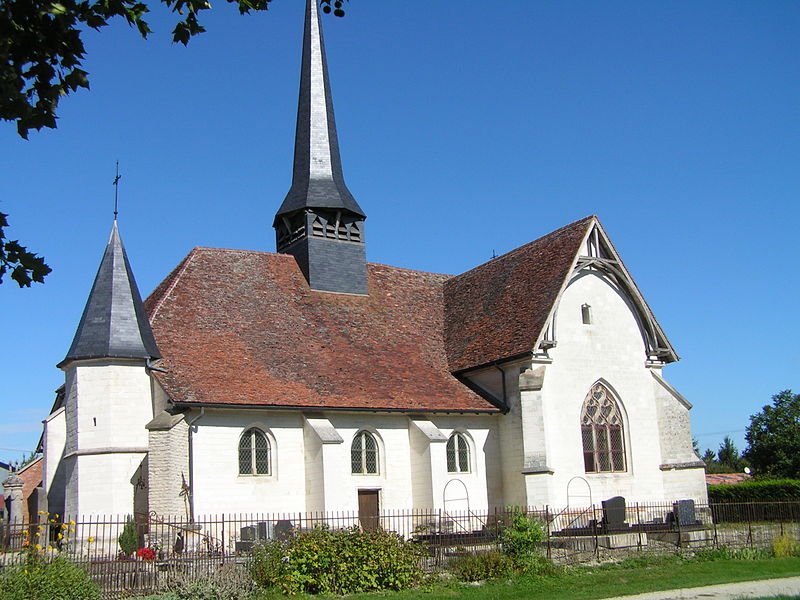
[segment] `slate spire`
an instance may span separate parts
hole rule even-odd
[[[364,226],[366,216],[345,184],[342,169],[322,32],[317,0],[306,0],[305,23],[295,144],[292,185],[276,215],[273,226],[276,230],[277,250],[295,256],[312,289],[345,293],[367,294]]]
[[[156,359],[161,357],[152,332],[115,220],[104,254],[71,346],[65,358],[58,366],[62,366],[71,360],[102,358]]]

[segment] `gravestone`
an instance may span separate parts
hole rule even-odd
[[[679,527],[695,525],[699,523],[696,517],[694,500],[689,499],[685,500],[680,500],[674,503],[673,504],[673,513]]]
[[[618,496],[602,501],[603,519],[603,526],[606,531],[614,531],[625,530],[630,527],[625,523],[626,511],[626,504],[624,498]]]
[[[256,537],[256,531],[254,526],[244,526],[246,527],[241,527],[240,532],[240,540],[250,542],[255,541]]]
[[[275,540],[282,541],[286,540],[292,536],[294,532],[294,527],[291,521],[287,520],[278,520],[275,525],[273,531]]]

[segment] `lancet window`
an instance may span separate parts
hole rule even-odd
[[[351,447],[351,472],[354,474],[378,474],[379,470],[379,455],[378,444],[373,434],[367,431],[360,431],[354,438]]]
[[[465,473],[470,471],[470,450],[468,441],[466,436],[462,433],[457,433],[452,434],[448,440],[446,448],[447,471],[450,473]]]
[[[601,382],[592,387],[584,402],[581,414],[581,426],[585,472],[590,473],[613,472],[626,471],[624,432],[622,414],[619,406],[609,390]]]
[[[245,431],[241,437],[239,443],[238,451],[239,459],[239,475],[271,475],[271,447],[267,436],[257,428],[252,428]]]

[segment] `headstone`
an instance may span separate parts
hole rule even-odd
[[[628,525],[625,523],[626,509],[625,499],[622,497],[614,497],[602,502],[603,516],[603,526],[607,531],[611,531],[628,529]]]
[[[291,521],[287,520],[278,520],[275,525],[273,530],[275,539],[279,541],[283,541],[290,538],[294,532],[294,527]]]
[[[679,526],[684,526],[695,525],[698,523],[695,512],[695,505],[694,500],[688,499],[686,500],[679,500],[673,504],[673,512]]]
[[[268,522],[257,522],[257,539],[261,540],[265,540],[269,538],[268,531]]]
[[[254,541],[256,538],[256,531],[254,526],[245,526],[240,529],[240,537],[242,541]]]

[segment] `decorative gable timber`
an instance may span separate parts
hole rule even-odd
[[[557,333],[554,327],[554,321],[560,299],[564,291],[572,281],[590,271],[597,273],[629,300],[633,308],[646,348],[646,359],[649,364],[657,364],[674,362],[680,359],[656,319],[653,313],[621,259],[597,217],[593,216],[585,237],[581,244],[569,276],[564,282],[550,313],[547,326],[541,334],[535,348],[545,352],[549,348],[555,346]]]
[[[634,308],[647,349],[646,361],[657,363],[677,361],[678,357],[610,241],[596,216],[589,216],[498,257],[444,283],[445,320],[445,337],[450,369],[456,376],[495,364],[535,355],[546,358],[548,349],[557,344],[554,322],[561,296],[574,277],[588,269],[599,271],[629,298]]]

